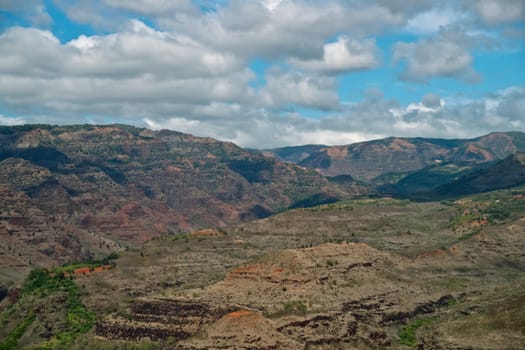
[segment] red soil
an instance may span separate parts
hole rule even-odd
[[[93,273],[104,272],[102,271],[111,269],[111,265],[105,265],[97,267],[91,269],[88,267],[79,268],[74,270],[73,273],[75,275],[85,275]]]
[[[245,316],[250,316],[256,314],[255,312],[247,310],[240,310],[228,314],[224,317],[227,318],[237,318]]]

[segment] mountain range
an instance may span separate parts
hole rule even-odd
[[[394,137],[338,146],[313,145],[279,148],[263,151],[268,155],[272,155],[280,159],[296,163],[306,167],[317,169],[322,174],[328,176],[349,175],[357,180],[371,182],[387,175],[406,174],[410,172],[417,171],[429,166],[445,163],[476,165],[502,159],[518,151],[525,152],[525,133],[519,132],[495,132],[487,135],[471,139],[458,139],[454,140],[425,138],[402,138]]]

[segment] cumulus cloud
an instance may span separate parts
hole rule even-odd
[[[183,14],[187,13],[195,15],[199,13],[199,9],[195,6],[191,0],[84,0],[53,0],[54,4],[60,8],[65,13],[69,19],[79,23],[86,24],[105,31],[110,30],[117,30],[128,21],[130,17],[148,18],[154,20],[157,18],[168,17],[172,18],[179,14]]]
[[[433,0],[377,0],[376,3],[387,8],[391,11],[395,13],[402,14],[400,15],[410,17],[413,15],[418,13],[427,11],[436,6],[437,1]]]
[[[50,26],[53,21],[47,12],[43,3],[41,0],[0,0],[0,29],[2,26],[2,16],[3,12],[7,12],[25,19],[29,23],[34,26],[41,28],[46,28]]]
[[[26,123],[26,122],[23,118],[17,117],[13,117],[15,118],[5,116],[1,114],[0,115],[0,125],[21,125]]]
[[[421,102],[408,104],[407,106],[394,105],[377,121],[386,123],[390,128],[381,127],[381,124],[373,123],[377,132],[386,136],[393,135],[413,137],[418,136],[449,138],[463,138],[474,137],[497,130],[505,131],[512,130],[524,130],[525,122],[519,115],[523,116],[525,111],[522,103],[518,102],[523,99],[522,95],[525,91],[525,87],[515,87],[509,90],[505,90],[484,98],[457,102],[452,99],[449,103],[436,95],[431,97],[424,96]],[[363,103],[354,107],[347,112],[346,118],[357,120],[364,124],[367,120],[363,120],[361,111],[367,104]],[[504,110],[504,106],[513,106],[508,110]],[[383,110],[389,106],[383,102]],[[370,116],[371,121],[377,120]]]
[[[376,89],[360,102],[345,106],[343,110],[329,115],[321,119],[309,119],[295,113],[278,114],[267,110],[228,104],[223,104],[205,107],[196,107],[191,111],[187,110],[185,116],[169,117],[160,121],[147,120],[146,125],[153,128],[171,128],[202,136],[210,136],[234,142],[243,146],[257,148],[268,148],[280,146],[314,143],[331,145],[338,144],[346,144],[391,136],[417,137],[462,138],[476,137],[497,130],[525,130],[525,107],[524,102],[525,86],[517,86],[489,95],[484,98],[469,100],[446,99],[434,94],[423,95],[421,101],[402,105],[397,100],[387,99]],[[198,114],[199,118],[189,117]]]
[[[233,52],[240,56],[272,58],[292,58],[302,60],[323,59],[325,40],[338,34],[351,31],[357,37],[373,34],[383,29],[402,23],[404,19],[402,15],[392,13],[388,8],[376,4],[348,3],[341,1],[282,1],[278,3],[238,1],[228,1],[228,6],[222,7],[217,11],[200,16],[182,15],[172,19],[164,18],[159,20],[159,24],[164,28],[185,33],[208,45]]]
[[[469,8],[474,10],[482,19],[484,21],[490,25],[497,25],[499,24],[517,21],[525,21],[525,3],[521,0],[467,0],[465,5]]]
[[[458,22],[465,19],[468,14],[460,12],[451,8],[432,8],[431,10],[419,13],[410,19],[405,28],[410,32],[421,34],[428,34],[438,32],[441,28],[445,28]]]
[[[292,104],[324,110],[331,110],[339,108],[339,97],[335,89],[335,79],[328,77],[314,76],[292,71],[284,72],[279,70],[269,73],[266,79],[267,81],[265,86],[260,93],[261,99],[265,105],[272,107],[280,107]]]
[[[305,60],[295,59],[291,59],[291,64],[301,69],[331,74],[335,74],[357,70],[370,69],[374,67],[378,64],[377,54],[378,50],[375,44],[375,40],[371,39],[361,41],[355,40],[345,36],[339,36],[337,41],[325,44],[323,48],[323,54],[322,59]]]
[[[334,130],[325,128],[319,120],[305,118],[295,113],[277,114],[266,111],[262,112],[253,109],[235,108],[231,106],[222,106],[221,108],[230,109],[229,118],[221,118],[217,119],[215,115],[209,118],[202,118],[197,120],[186,117],[173,117],[160,121],[146,120],[146,126],[155,129],[170,128],[201,136],[209,136],[233,142],[246,147],[262,149],[290,145],[296,145],[312,143],[319,144],[344,144],[354,142],[363,141],[367,139],[381,137],[382,135],[354,130]],[[235,119],[234,124],[231,119]]]
[[[424,107],[431,108],[435,108],[440,107],[444,104],[440,97],[436,94],[428,93],[430,94],[425,94],[422,98],[421,103]]]
[[[104,3],[112,7],[124,9],[143,14],[152,15],[163,15],[174,14],[180,12],[185,12],[196,13],[198,8],[189,0],[103,0]]]
[[[507,120],[517,129],[525,125],[525,87],[512,87],[506,89],[499,95],[495,96],[495,103],[492,104],[492,109],[505,120]]]
[[[28,76],[60,76],[117,77],[124,76],[129,77],[149,74],[157,76],[175,75],[180,78],[225,75],[237,70],[241,67],[241,63],[232,55],[209,49],[185,36],[156,31],[137,20],[131,20],[128,31],[102,36],[82,36],[63,45],[51,32],[30,28],[13,27],[0,35],[0,72],[9,75],[17,74]]]
[[[406,66],[400,77],[405,80],[423,82],[435,77],[452,77],[460,79],[467,82],[474,83],[479,81],[480,77],[471,67],[473,58],[468,49],[470,45],[470,39],[463,35],[456,32],[442,32],[438,35],[431,38],[408,43],[402,42],[396,43],[394,50],[394,60],[401,60],[406,62]]]
[[[4,103],[20,111],[30,105],[44,107],[51,112],[84,106],[86,111],[103,105],[107,106],[116,103],[132,104],[137,102],[204,103],[211,101],[234,101],[241,102],[250,98],[248,83],[254,75],[232,55],[207,48],[185,36],[156,31],[137,21],[133,21],[128,31],[103,36],[81,37],[62,45],[51,32],[28,28],[11,28],[0,35],[0,94]]]

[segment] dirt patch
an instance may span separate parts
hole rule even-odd
[[[447,252],[445,250],[439,249],[437,250],[436,250],[424,252],[421,253],[416,256],[416,259],[430,259],[439,258],[447,256]]]
[[[182,348],[203,349],[289,349],[302,349],[303,347],[293,340],[286,337],[277,331],[273,322],[267,319],[257,312],[248,310],[238,310],[224,316],[205,330],[200,337],[189,340],[183,344]]]
[[[80,275],[88,275],[92,273],[98,273],[102,272],[106,270],[109,270],[113,267],[110,265],[104,265],[102,266],[95,267],[93,268],[85,267],[76,269],[73,271],[73,275],[77,276]]]
[[[455,246],[451,246],[448,250],[451,254],[458,254],[460,251],[459,247]]]
[[[207,229],[203,229],[194,231],[189,234],[192,236],[210,236],[214,237],[218,236],[222,236],[223,234],[220,230],[216,229],[208,228]]]

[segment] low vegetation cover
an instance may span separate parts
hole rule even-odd
[[[525,208],[525,186],[440,202],[418,202],[389,198],[360,198],[311,208],[290,210],[269,218],[236,226],[187,234],[180,233],[162,236],[141,246],[123,251],[115,265],[116,253],[100,260],[69,264],[31,272],[20,291],[18,301],[0,315],[0,349],[213,349],[224,329],[217,326],[223,315],[246,309],[262,316],[233,329],[248,340],[291,339],[300,343],[298,349],[307,344],[326,342],[324,349],[417,348],[519,348],[524,341],[523,318],[524,263],[522,249]],[[90,274],[111,263],[115,267],[108,273]],[[232,340],[224,336],[224,346],[232,344]],[[297,349],[283,344],[275,348]],[[53,327],[42,337],[47,325]],[[186,312],[174,312],[182,306]]]
[[[461,227],[469,224],[476,223],[484,225],[489,224],[496,224],[503,221],[518,218],[523,213],[525,206],[525,187],[518,187],[510,190],[504,190],[475,195],[466,199],[453,202],[447,201],[441,201],[442,204],[453,206],[457,208],[457,215],[451,219],[450,228],[456,230]]]
[[[81,301],[79,288],[73,278],[73,272],[80,268],[87,268],[92,269],[113,264],[118,257],[118,253],[112,253],[102,260],[94,260],[82,263],[74,263],[48,269],[37,268],[31,271],[21,287],[16,303],[9,306],[2,314],[0,318],[4,326],[10,316],[17,312],[24,315],[21,322],[16,325],[0,344],[0,350],[19,349],[18,341],[39,315],[38,307],[43,309],[47,298],[61,294],[64,300],[62,314],[64,320],[59,331],[54,334],[50,339],[38,346],[39,350],[50,349],[60,349],[65,348],[79,335],[87,332],[93,327],[95,320],[95,314],[87,308]]]
[[[399,334],[399,340],[401,344],[409,346],[413,346],[417,345],[417,340],[416,333],[419,328],[431,322],[431,319],[420,319],[414,321],[402,329]]]

